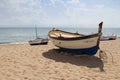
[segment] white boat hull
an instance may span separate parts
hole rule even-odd
[[[58,40],[51,38],[50,39],[53,43],[55,46],[63,48],[74,49],[81,49],[93,47],[97,45],[97,43],[98,37],[94,37],[92,38],[80,40],[73,40],[69,41],[65,40],[67,41],[63,40]]]

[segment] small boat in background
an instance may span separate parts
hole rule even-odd
[[[112,34],[111,36],[101,36],[100,40],[102,41],[111,40],[116,40],[117,39],[117,35]]]
[[[29,43],[31,45],[44,45],[48,43],[48,39],[38,38],[34,40],[30,40]]]
[[[36,39],[28,41],[30,45],[44,45],[48,43],[48,38],[43,39],[45,38],[39,38],[37,35],[37,29],[35,25],[36,37]]]
[[[100,38],[102,34],[102,26],[103,22],[102,21],[99,25],[99,28],[98,33],[86,35],[77,33],[73,33],[60,30],[56,29],[54,29],[50,31],[49,31],[48,35],[50,39],[53,43],[54,45],[60,48],[60,50],[65,51],[76,54],[83,54],[92,55],[96,54],[97,50],[98,52],[99,46]]]

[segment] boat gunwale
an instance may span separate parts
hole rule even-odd
[[[60,30],[56,29],[58,30],[51,30],[48,35],[49,37],[57,40],[80,40],[92,38],[99,36],[99,33],[96,33],[88,35],[84,35],[77,37],[66,37],[60,36],[56,37],[52,37],[50,33],[53,31],[59,31],[65,33],[77,35],[82,35],[78,33],[73,33]]]

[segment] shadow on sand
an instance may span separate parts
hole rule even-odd
[[[90,68],[99,68],[101,72],[105,70],[103,68],[104,66],[103,61],[99,58],[95,56],[79,56],[63,53],[65,52],[60,52],[59,49],[52,49],[47,52],[44,52],[43,55],[44,57],[55,60],[57,62],[69,63],[74,65],[81,66],[86,66]]]

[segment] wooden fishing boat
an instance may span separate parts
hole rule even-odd
[[[116,40],[117,39],[117,35],[112,35],[114,34],[107,36],[101,36],[100,40],[103,41],[112,40]]]
[[[35,26],[36,35],[36,39],[28,41],[30,45],[41,45],[49,43],[48,42],[48,38],[43,39],[45,38],[39,38],[37,35],[37,27]]]
[[[71,53],[78,54],[82,54],[93,55],[97,53],[95,52],[97,52],[99,48],[100,36],[102,35],[101,30],[102,32],[102,26],[103,22],[102,21],[99,25],[99,28],[98,33],[86,35],[77,33],[73,33],[60,30],[56,29],[54,29],[50,31],[49,31],[48,35],[50,39],[53,43],[53,44],[61,49],[61,50],[70,52]]]
[[[43,45],[48,43],[48,39],[46,38],[47,39],[40,38],[38,38],[34,40],[30,40],[29,43],[31,45]]]

